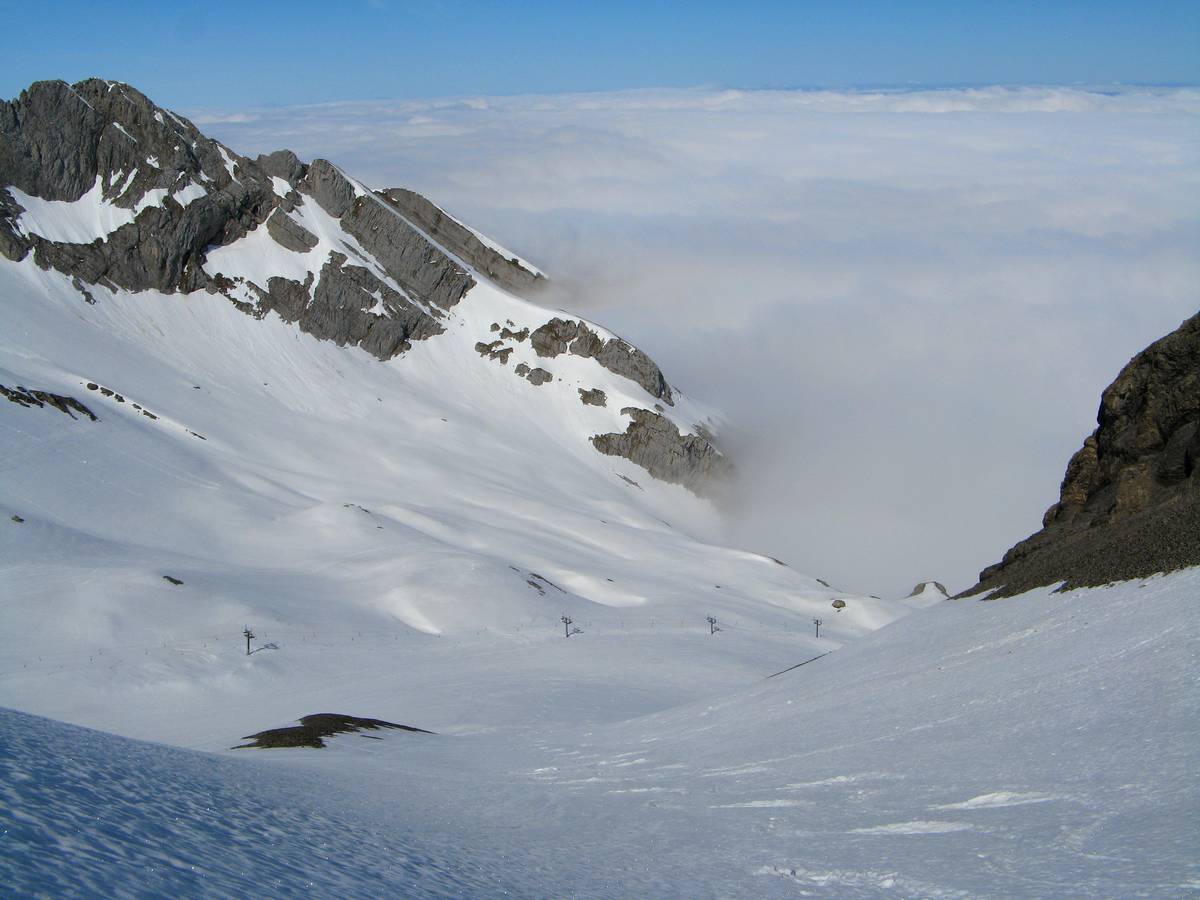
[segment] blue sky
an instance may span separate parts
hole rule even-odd
[[[2,1],[4,29],[0,37],[0,96],[12,97],[33,80],[59,77],[74,81],[93,74],[130,82],[164,104],[179,107],[289,104],[357,99],[602,90],[662,86],[788,87],[935,84],[1200,83],[1200,5],[1190,0],[1127,2],[751,2],[580,2],[436,0],[349,0],[345,2],[95,2],[91,0]]]

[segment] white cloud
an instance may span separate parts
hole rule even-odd
[[[928,577],[961,588],[1016,540],[1033,531],[1055,495],[1067,459],[1092,427],[1100,393],[1130,356],[1200,307],[1200,164],[1200,90],[986,88],[911,92],[667,91],[335,104],[278,110],[232,111],[247,118],[208,119],[216,136],[247,153],[289,146],[303,157],[327,156],[373,184],[412,186],[542,266],[571,292],[560,301],[620,331],[656,357],[674,383],[725,410],[741,477],[730,538],[850,587],[895,594]]]

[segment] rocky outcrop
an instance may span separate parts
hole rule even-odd
[[[285,248],[298,253],[307,253],[316,247],[319,242],[316,236],[311,233],[286,213],[282,207],[277,207],[267,220],[266,225],[268,231],[274,240]]]
[[[442,332],[442,326],[425,311],[413,305],[364,267],[347,264],[347,256],[333,252],[323,267],[310,298],[311,283],[304,284],[277,277],[269,280],[267,293],[260,300],[257,314],[261,316],[272,310],[287,321],[294,322],[304,331],[320,339],[333,341],[340,346],[355,345],[383,360],[389,359],[410,348],[410,341],[423,339]]]
[[[20,386],[9,388],[0,383],[0,395],[10,401],[26,408],[43,408],[49,406],[73,418],[77,418],[75,414],[77,412],[94,422],[99,420],[87,406],[70,396],[56,394],[40,390],[33,390]]]
[[[0,210],[0,249],[9,259],[22,259],[31,251],[40,266],[65,272],[91,284],[107,284],[134,290],[188,291],[206,287],[209,280],[199,268],[206,247],[235,240],[263,221],[277,203],[269,176],[202,135],[189,121],[159,109],[131,86],[91,78],[72,86],[60,81],[35,83],[12,102],[0,103],[0,186],[47,200],[74,201],[99,185],[105,200],[120,208],[135,211],[151,190],[174,193],[191,187],[205,192],[185,206],[170,197],[141,209],[132,222],[122,225],[105,238],[84,245],[59,242],[22,232],[15,222],[22,210],[9,191]]]
[[[522,296],[533,296],[545,286],[546,280],[542,275],[522,266],[517,258],[506,258],[496,249],[480,240],[479,236],[421,195],[403,188],[391,188],[376,193],[403,216],[463,261],[505,289]]]
[[[995,596],[1011,595],[1033,587],[1063,581],[1066,589],[1131,579],[1200,564],[1200,317],[1199,313],[1134,357],[1102,395],[1097,428],[1068,464],[1058,501],[1044,514],[1043,529],[1010,549],[999,563],[982,571],[979,582],[968,594],[996,588]]]
[[[632,421],[625,432],[597,435],[591,438],[593,445],[602,453],[627,459],[644,468],[655,478],[684,486],[698,495],[709,496],[720,482],[731,474],[732,467],[728,460],[713,444],[708,434],[682,434],[668,418],[649,410],[627,407],[620,412],[631,417]]]
[[[381,200],[356,187],[331,163],[320,159],[307,166],[286,149],[249,161],[204,136],[190,122],[158,107],[127,84],[91,79],[72,85],[60,81],[36,83],[11,102],[0,103],[0,253],[15,261],[32,254],[37,265],[68,274],[89,303],[94,299],[86,285],[166,292],[205,290],[226,295],[242,310],[260,317],[274,311],[318,338],[359,346],[384,360],[409,348],[410,342],[442,332],[437,312],[454,306],[474,283],[467,271]],[[302,254],[318,246],[317,238],[289,214],[305,194],[342,224],[403,291],[396,291],[367,267],[348,264],[345,254],[331,253],[317,276],[304,282],[270,277],[266,284],[248,285],[250,302],[236,279],[205,268],[208,251],[241,238],[254,228],[265,227],[277,244]],[[13,191],[44,200],[75,201],[98,186],[105,202],[130,211],[131,220],[87,244],[54,240],[21,226],[22,206]]]
[[[552,374],[546,370],[539,367],[532,368],[524,363],[520,363],[515,368],[516,374],[527,379],[532,385],[539,386],[553,380]]]
[[[585,405],[592,405],[602,407],[607,406],[607,395],[603,390],[596,388],[583,390],[581,387],[578,391],[581,403]]]
[[[619,338],[603,339],[582,322],[555,317],[529,335],[532,346],[539,356],[552,358],[567,352],[577,356],[594,359],[606,369],[636,382],[654,397],[673,406],[673,397],[670,387],[658,366],[643,352]]]

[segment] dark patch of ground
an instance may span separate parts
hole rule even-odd
[[[434,734],[427,730],[371,718],[361,718],[340,714],[326,714],[309,715],[301,718],[298,726],[271,729],[244,737],[249,743],[236,746],[232,749],[254,748],[266,749],[300,747],[321,748],[325,747],[324,738],[337,734],[358,732],[366,730],[392,729],[415,733]]]
[[[10,389],[0,384],[0,395],[17,404],[29,408],[35,407],[42,408],[48,405],[68,415],[73,419],[77,418],[75,412],[81,413],[92,421],[98,421],[97,417],[83,404],[74,398],[69,396],[53,394],[45,391],[28,389],[22,386]]]

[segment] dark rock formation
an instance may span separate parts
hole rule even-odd
[[[376,719],[355,717],[342,714],[313,714],[300,719],[300,725],[263,731],[242,738],[252,743],[240,745],[232,749],[255,748],[266,749],[304,747],[321,748],[325,746],[324,738],[339,734],[385,729],[398,730],[411,733],[433,734],[427,730]]]
[[[578,392],[581,402],[585,405],[591,405],[605,407],[607,398],[606,393],[602,390],[595,388],[586,390],[581,388]]]
[[[292,218],[281,207],[276,209],[267,220],[266,225],[269,233],[281,246],[298,253],[306,253],[316,247],[319,239]]]
[[[16,100],[0,103],[0,254],[17,261],[32,253],[38,265],[70,275],[87,301],[94,302],[86,284],[164,292],[204,290],[226,294],[242,310],[260,317],[273,310],[316,337],[359,346],[384,360],[402,352],[414,341],[439,333],[436,311],[450,309],[474,283],[465,269],[381,199],[359,190],[327,160],[305,165],[286,149],[249,161],[204,136],[190,122],[158,107],[130,86],[91,78],[74,85],[59,81],[35,83]],[[261,302],[254,305],[233,294],[237,280],[203,269],[209,249],[229,243],[264,225],[275,240],[288,249],[304,253],[317,245],[317,238],[287,214],[304,195],[336,218],[404,292],[395,291],[367,268],[339,263],[325,266],[315,284],[275,279],[251,287]],[[8,188],[47,200],[75,201],[99,183],[105,201],[133,211],[151,190],[204,189],[205,194],[182,205],[170,196],[139,211],[133,221],[88,244],[66,243],[25,231],[17,224],[24,210]],[[360,302],[366,294],[382,295],[384,311],[380,316],[375,303]],[[284,179],[291,189],[280,198],[273,179]]]
[[[258,319],[274,313],[316,338],[363,349],[384,361],[445,330],[444,319],[483,274],[511,291],[527,295],[541,289],[546,279],[505,256],[426,199],[399,187],[377,194],[360,187],[326,159],[305,164],[287,149],[249,159],[204,136],[191,122],[159,107],[129,85],[90,78],[72,85],[62,81],[37,82],[12,101],[0,102],[0,255],[64,273],[86,303],[98,302],[89,286],[168,293],[202,291],[223,295],[241,311]],[[475,345],[484,357],[506,364],[516,344],[528,341],[539,357],[550,358],[566,353],[589,359],[644,388],[656,400],[672,405],[672,391],[659,368],[646,354],[619,338],[604,338],[580,321],[555,317],[532,332],[508,319],[491,327],[499,339]],[[657,475],[695,489],[729,466],[706,434],[682,436],[662,415],[638,409],[628,432],[592,438],[599,451],[628,457]],[[106,203],[128,211],[127,222],[85,244],[55,239],[56,233],[42,234],[20,201],[75,201],[96,190]],[[300,254],[337,242],[303,277],[222,271],[217,250],[261,228],[279,247]],[[554,380],[549,370],[525,366],[518,374],[537,386]],[[581,391],[582,402],[605,406],[603,391]],[[336,219],[343,234],[312,222],[323,213]],[[99,392],[121,404],[125,398],[97,385]],[[61,397],[63,411],[78,410]]]
[[[515,258],[507,259],[494,249],[481,241],[475,233],[451,217],[423,196],[403,188],[393,188],[377,193],[408,220],[463,261],[505,289],[522,296],[532,296],[546,284],[544,277],[521,266]]]
[[[333,341],[341,345],[357,345],[381,359],[388,359],[408,349],[410,340],[420,340],[441,332],[443,327],[422,309],[409,303],[405,297],[392,289],[365,267],[347,264],[345,255],[334,253],[324,265],[310,298],[311,283],[301,283],[278,277],[269,279],[267,293],[261,297],[258,309],[259,316],[273,310],[287,321],[296,322],[302,330],[319,338]],[[379,303],[383,305],[387,315],[372,313]]]
[[[10,389],[0,383],[0,395],[12,402],[27,408],[42,408],[49,406],[62,412],[74,419],[76,411],[92,421],[99,421],[87,406],[70,396],[59,395],[39,390],[31,390],[21,386]]]
[[[519,363],[515,368],[516,374],[529,380],[533,385],[538,386],[553,380],[552,374],[546,370],[539,367],[533,368],[523,363]],[[487,346],[480,344],[477,349],[481,346]]]
[[[497,360],[503,364],[507,364],[509,357],[513,351],[513,348],[504,346],[502,341],[498,340],[489,343],[479,342],[475,344],[474,348],[480,355],[490,359]]]
[[[626,458],[644,468],[655,478],[682,485],[700,496],[710,495],[715,485],[731,473],[732,467],[727,458],[717,450],[706,434],[682,435],[669,419],[649,410],[627,407],[621,412],[633,419],[624,434],[611,433],[593,436],[590,441],[601,453]]]
[[[1062,581],[1065,589],[1131,579],[1200,564],[1200,402],[1200,317],[1199,313],[1134,357],[1102,395],[1097,428],[1068,464],[1059,499],[1045,514],[1042,530],[1008,550],[1001,562],[982,571],[979,583],[966,594],[997,588],[996,596],[1012,595],[1034,587]]]
[[[673,405],[671,389],[658,367],[646,354],[619,338],[610,339],[606,341],[581,322],[559,318],[554,318],[533,332],[530,337],[533,348],[539,356],[553,358],[565,352],[578,356],[594,359],[607,369],[639,384],[654,397]]]
[[[202,135],[190,122],[158,108],[143,95],[126,85],[90,78],[73,86],[60,81],[35,83],[14,101],[0,104],[0,188],[12,187],[42,199],[74,201],[100,183],[105,200],[132,211],[151,189],[179,190],[191,184],[203,187],[207,193],[184,207],[172,199],[142,209],[135,219],[101,240],[84,245],[55,242],[36,235],[23,235],[15,225],[17,202],[9,193],[0,213],[0,248],[10,259],[20,259],[32,251],[37,264],[73,275],[88,284],[109,284],[134,290],[188,291],[206,287],[209,279],[199,268],[206,247],[235,240],[263,221],[277,202],[268,176]],[[230,175],[225,159],[232,160],[238,177]]]

